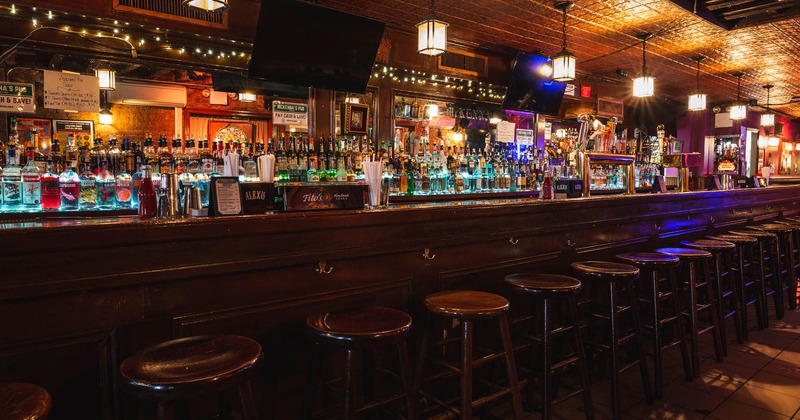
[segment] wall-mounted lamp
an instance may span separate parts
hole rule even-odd
[[[104,125],[109,125],[113,124],[113,116],[109,109],[104,109],[99,112],[99,124]]]
[[[115,70],[109,65],[106,63],[98,67],[95,71],[95,75],[99,80],[99,86],[100,90],[115,90],[116,83]]]
[[[252,93],[239,93],[238,96],[238,100],[241,102],[247,103],[256,102],[257,97],[256,94]]]

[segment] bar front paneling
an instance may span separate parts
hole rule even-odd
[[[267,367],[255,382],[262,415],[272,418],[294,418],[299,410],[309,343],[302,322],[310,313],[378,304],[404,309],[422,323],[420,304],[425,294],[445,289],[501,290],[502,275],[533,270],[565,273],[573,260],[610,258],[618,252],[649,249],[775,217],[797,214],[800,186],[779,186],[764,189],[600,197],[545,201],[525,199],[395,205],[385,210],[316,212],[151,222],[125,217],[98,219],[8,223],[1,226],[0,237],[7,246],[0,304],[0,380],[26,380],[46,386],[57,401],[54,418],[132,418],[135,404],[119,390],[115,378],[120,361],[140,348],[171,338],[198,334],[233,333],[257,338],[265,348]],[[85,406],[98,408],[87,416]]]

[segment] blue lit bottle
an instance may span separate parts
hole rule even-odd
[[[101,166],[96,176],[95,184],[96,188],[96,208],[106,210],[115,208],[116,202],[116,180],[113,174],[108,168],[108,164],[105,160],[101,162]]]
[[[3,170],[3,192],[4,198],[3,202],[4,206],[7,210],[14,210],[22,205],[22,189],[21,168],[18,164],[15,145],[11,144],[7,151],[7,163]]]
[[[80,184],[81,181],[79,176],[75,171],[78,162],[74,160],[70,162],[70,166],[59,175],[59,182],[61,210],[79,210]]]

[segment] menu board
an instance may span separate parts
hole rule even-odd
[[[45,108],[88,112],[98,112],[100,108],[99,87],[99,78],[92,76],[87,76],[76,74],[44,70],[44,104]]]
[[[72,134],[77,142],[83,142],[91,141],[94,137],[94,121],[64,120],[53,120],[53,138],[61,141],[62,146],[67,145],[66,140],[68,135]],[[80,144],[76,144],[77,147]]]
[[[209,216],[224,216],[239,215],[243,214],[242,196],[238,177],[212,177],[210,182],[209,197]]]

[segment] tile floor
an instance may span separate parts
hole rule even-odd
[[[690,382],[685,381],[681,366],[681,357],[676,347],[665,352],[664,373],[664,395],[651,406],[645,403],[638,370],[634,368],[623,374],[623,389],[621,401],[624,419],[676,419],[757,420],[800,419],[800,309],[793,311],[787,309],[784,319],[778,321],[770,317],[770,327],[762,332],[755,329],[755,319],[751,317],[751,328],[749,332],[749,341],[743,344],[735,344],[735,334],[731,327],[727,337],[732,340],[728,347],[728,355],[723,363],[716,363],[710,335],[701,336],[701,376]],[[592,389],[596,419],[602,420],[611,418],[610,382],[605,379],[593,383]],[[554,407],[554,419],[584,419],[584,414],[580,397],[574,397]],[[537,419],[539,414],[531,414],[528,419]],[[652,358],[649,366],[652,370]]]

